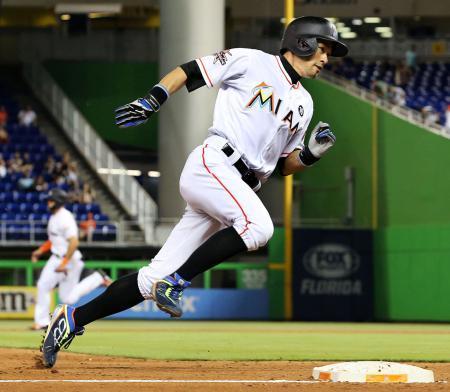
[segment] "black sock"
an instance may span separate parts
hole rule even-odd
[[[115,281],[100,295],[84,305],[77,308],[74,313],[75,326],[83,326],[91,322],[133,307],[143,301],[144,299],[139,290],[137,282],[138,273],[136,272],[125,276]]]
[[[233,227],[229,227],[216,233],[198,248],[188,259],[184,265],[177,270],[177,273],[185,280],[189,281],[196,276],[222,262],[230,257],[247,250],[247,246]]]

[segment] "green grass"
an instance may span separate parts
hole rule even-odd
[[[73,352],[173,360],[354,360],[427,361],[450,361],[450,325],[440,324],[380,324],[358,323],[309,323],[257,322],[204,322],[170,320],[166,321],[99,321],[88,326],[85,335],[76,338],[69,349]],[[41,333],[26,331],[30,321],[0,321],[0,347],[36,348],[40,345]]]

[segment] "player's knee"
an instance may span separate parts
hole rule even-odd
[[[272,236],[274,231],[274,227],[273,223],[268,214],[256,220],[252,220],[246,227],[242,233],[242,237],[247,246],[248,250],[251,251],[256,250],[261,247],[266,245],[269,240]]]
[[[274,230],[274,226],[272,221],[269,219],[259,224],[254,225],[253,230],[255,234],[256,243],[258,248],[266,245],[267,243],[273,235]]]

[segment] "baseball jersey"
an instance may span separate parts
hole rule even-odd
[[[78,227],[72,213],[63,207],[62,207],[50,216],[47,228],[48,238],[51,242],[51,252],[56,255],[62,257],[67,253],[69,238],[76,237],[78,238]],[[73,257],[80,258],[82,254],[77,250],[76,250]]]
[[[224,137],[237,149],[248,166],[253,169],[261,180],[267,179],[275,168],[279,159],[286,156],[296,149],[302,149],[304,145],[305,133],[313,114],[313,102],[311,96],[302,85],[299,76],[285,58],[268,54],[259,50],[238,48],[223,51],[195,60],[202,77],[196,76],[192,66],[181,65],[189,77],[185,86],[191,91],[205,84],[209,87],[218,87],[219,89],[214,111],[213,125],[209,130],[209,135],[218,135]]]

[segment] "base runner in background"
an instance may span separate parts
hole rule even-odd
[[[282,175],[291,175],[315,164],[334,144],[336,139],[328,124],[319,121],[305,142],[306,132],[313,114],[313,100],[301,83],[301,78],[315,78],[327,63],[329,56],[345,56],[349,50],[338,38],[336,27],[326,19],[317,17],[302,17],[291,21],[284,34],[279,57],[253,49],[235,49],[225,50],[183,64],[169,73],[143,97],[116,109],[116,123],[121,129],[145,123],[153,113],[157,112],[168,98],[184,86],[191,92],[203,86],[219,88],[215,107],[213,124],[203,144],[194,149],[187,160],[180,179],[180,192],[187,204],[186,211],[162,248],[149,265],[116,281],[102,294],[88,303],[76,309],[67,305],[57,307],[45,335],[42,348],[44,366],[53,367],[60,347],[67,347],[75,336],[83,333],[85,324],[132,307],[147,299],[154,299],[159,308],[175,317],[182,316],[180,301],[184,289],[189,286],[189,280],[238,253],[255,250],[266,244],[273,234],[273,224],[268,212],[256,193],[277,167]]]
[[[83,296],[102,285],[107,286],[113,282],[103,271],[96,271],[80,281],[80,276],[84,266],[81,253],[78,249],[78,230],[76,222],[71,212],[63,207],[68,197],[62,189],[52,189],[48,197],[48,207],[52,214],[47,225],[48,239],[43,245],[33,252],[31,258],[32,262],[37,262],[38,258],[45,253],[51,250],[51,255],[41,273],[37,285],[37,299],[35,307],[34,323],[31,329],[36,330],[46,329],[50,322],[50,312],[51,294],[55,286],[59,287],[59,298],[62,303],[74,304]]]

